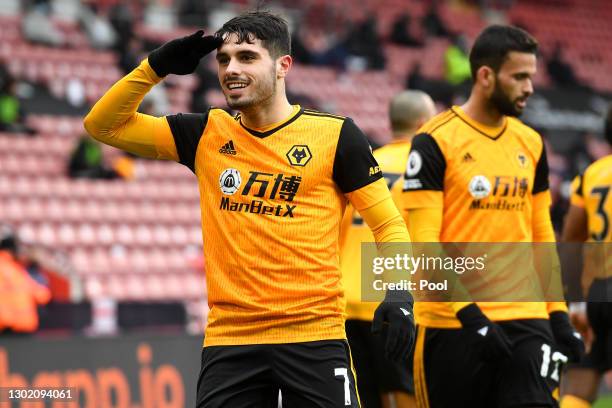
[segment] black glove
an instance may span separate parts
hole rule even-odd
[[[383,325],[388,324],[388,329],[386,333],[385,357],[390,360],[395,361],[400,363],[407,360],[414,343],[415,337],[415,329],[413,309],[413,296],[407,291],[387,291],[385,298],[381,304],[377,307],[372,324],[372,334],[383,334]]]
[[[571,324],[567,313],[562,311],[558,311],[550,313],[549,318],[552,331],[557,345],[561,352],[567,356],[570,362],[579,362],[585,352],[585,346],[580,335]]]
[[[505,358],[510,357],[512,353],[512,343],[502,329],[502,328],[487,318],[476,304],[472,303],[457,312],[457,317],[460,321],[465,332],[474,342],[475,346],[479,348],[485,361],[493,361]]]
[[[148,57],[149,64],[159,77],[164,77],[170,73],[180,75],[184,75],[193,73],[202,57],[219,47],[223,42],[222,37],[212,36],[203,36],[204,31],[200,30],[192,35],[172,40],[151,52]]]

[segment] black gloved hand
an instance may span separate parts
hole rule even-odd
[[[462,325],[462,330],[474,341],[475,347],[480,348],[484,361],[494,361],[503,358],[511,357],[512,351],[512,343],[504,332],[502,328],[487,318],[476,304],[473,303],[458,311],[456,315]]]
[[[223,42],[222,37],[210,36],[203,36],[204,31],[200,30],[192,35],[172,40],[164,44],[150,53],[148,57],[149,64],[158,76],[163,77],[169,74],[186,75],[194,72],[201,58],[220,46]]]
[[[413,296],[407,291],[387,291],[385,298],[376,309],[372,325],[372,334],[383,334],[383,325],[388,324],[388,329],[386,332],[385,357],[390,360],[400,363],[405,362],[408,358],[414,344],[415,338],[415,329],[413,309]]]
[[[579,362],[585,352],[585,346],[581,336],[575,329],[570,322],[568,314],[562,311],[557,311],[549,314],[551,328],[557,345],[560,351],[567,356],[570,362]]]

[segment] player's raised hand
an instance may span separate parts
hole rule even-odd
[[[415,329],[413,309],[413,299],[411,294],[407,291],[387,291],[385,298],[378,307],[375,312],[372,327],[372,334],[386,334],[385,349],[385,357],[390,360],[398,362],[405,362],[408,358],[414,344],[415,336]],[[382,330],[385,325],[388,325],[386,332]]]
[[[479,348],[485,361],[495,361],[504,358],[510,357],[512,353],[512,343],[500,326],[489,320],[475,303],[471,303],[457,312],[457,317],[461,322],[463,330],[470,339],[474,342],[474,346]]]
[[[163,77],[169,74],[186,75],[194,72],[201,58],[220,46],[224,42],[221,37],[208,35],[204,37],[204,31],[200,30],[191,35],[169,41],[153,51],[148,55],[148,60],[151,67],[159,77]]]
[[[549,314],[551,328],[556,342],[561,352],[567,355],[570,363],[579,361],[585,353],[585,346],[581,336],[575,328],[571,325],[568,314],[563,311],[557,311]]]

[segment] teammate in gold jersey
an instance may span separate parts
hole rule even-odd
[[[415,406],[413,382],[406,364],[400,364],[384,357],[384,344],[379,337],[372,334],[370,328],[376,306],[374,302],[361,302],[361,242],[374,242],[374,237],[358,212],[348,205],[342,225],[340,248],[340,262],[345,292],[347,317],[346,326],[347,337],[351,350],[357,377],[357,382],[362,405],[366,408],[389,407],[406,408]],[[374,156],[379,164],[396,205],[400,207],[401,191],[401,180],[410,148],[410,142],[416,131],[435,114],[435,107],[431,97],[420,91],[402,91],[392,99],[389,109],[389,117],[394,139],[388,144],[374,151]]]
[[[564,383],[564,388],[562,393],[561,408],[589,408],[596,399],[601,378],[604,373],[612,368],[612,292],[612,230],[610,226],[610,220],[612,216],[612,199],[609,194],[612,187],[612,154],[604,157],[591,164],[573,183],[569,210],[565,220],[562,238],[564,242],[586,242],[583,259],[584,267],[578,269],[582,274],[582,287],[586,295],[588,321],[594,333],[594,337],[589,352],[581,362],[569,368]],[[612,105],[607,114],[604,133],[608,142],[612,147]]]
[[[477,37],[470,54],[473,83],[470,97],[463,106],[455,106],[434,118],[421,128],[413,140],[405,176],[403,205],[407,212],[409,228],[414,242],[551,242],[555,240],[549,213],[548,169],[543,142],[538,134],[517,119],[533,91],[532,78],[536,71],[537,41],[522,29],[506,26],[490,26]],[[418,327],[414,361],[415,393],[419,407],[552,407],[558,405],[552,394],[558,383],[558,362],[567,356],[552,352],[559,346],[576,359],[582,344],[573,334],[564,303],[545,303],[526,298],[524,302],[417,302],[415,310]],[[512,266],[505,270],[504,283],[511,282],[513,294],[521,294],[524,281]]]
[[[359,407],[344,325],[344,305],[338,257],[340,224],[347,200],[360,212],[378,242],[409,242],[409,236],[363,133],[349,118],[308,110],[288,104],[284,83],[291,67],[290,38],[285,20],[266,12],[251,12],[231,19],[213,36],[204,36],[202,31],[164,44],[106,93],[85,118],[85,127],[93,137],[108,144],[145,157],[178,161],[194,171],[199,185],[210,311],[202,355],[202,367],[198,383],[197,407],[209,408],[271,407],[282,389],[283,403],[291,407]],[[229,107],[241,113],[234,118],[218,108],[199,114],[178,114],[159,118],[135,112],[147,91],[169,74],[192,74],[202,57],[216,49],[219,80]],[[414,337],[411,294],[399,291],[389,292],[377,310],[376,326],[389,325],[386,353],[399,360],[407,357]]]

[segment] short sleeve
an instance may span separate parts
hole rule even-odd
[[[208,120],[208,112],[200,114],[188,114],[178,113],[180,114],[165,116],[168,122],[173,135],[180,163],[186,166],[195,173],[195,158],[198,145]]]
[[[532,192],[533,195],[545,191],[549,189],[549,168],[548,166],[545,145],[543,145],[541,154],[536,167],[533,187]]]
[[[355,124],[352,119],[346,118],[341,129],[335,155],[333,169],[333,179],[344,194],[349,193],[372,183],[382,178],[382,173],[374,157],[370,146],[365,135]]]
[[[404,179],[404,192],[428,190],[431,191],[443,191],[446,166],[446,161],[439,146],[433,137],[426,133],[422,133],[415,136],[413,140],[410,153],[408,157]]]

